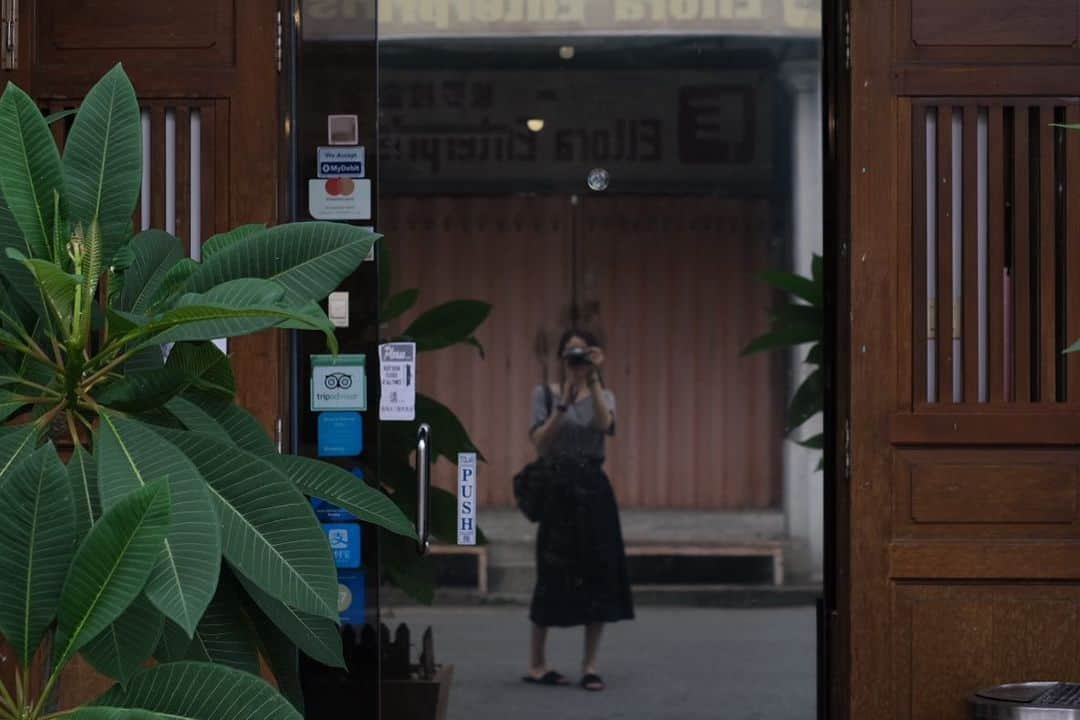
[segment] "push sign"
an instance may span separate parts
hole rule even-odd
[[[362,412],[367,410],[366,376],[365,371],[365,356],[360,354],[354,355],[312,355],[311,400],[311,408],[312,412],[329,411],[355,411]]]
[[[477,453],[458,453],[458,545],[476,545],[477,532],[476,523],[477,499]]]

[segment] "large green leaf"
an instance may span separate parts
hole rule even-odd
[[[387,299],[381,308],[379,321],[383,323],[388,323],[400,317],[414,307],[419,297],[419,289],[415,288],[405,290]]]
[[[189,636],[183,628],[166,619],[161,637],[153,655],[159,662],[179,662],[187,659],[188,652],[193,643],[193,636]]]
[[[100,226],[103,239],[102,256],[108,263],[129,236],[135,205],[141,188],[142,166],[141,116],[134,90],[122,67],[117,64],[88,93],[81,106],[66,140],[63,159],[64,176],[66,180],[71,220],[88,227],[95,218]]]
[[[166,366],[181,369],[190,379],[192,387],[230,399],[235,395],[236,383],[228,357],[213,342],[201,342],[197,343],[179,343],[170,350]]]
[[[790,404],[788,412],[788,424],[787,428],[789,432],[801,426],[824,409],[824,398],[823,371],[819,368],[810,374],[797,390]]]
[[[4,487],[11,474],[21,461],[34,451],[39,434],[38,430],[34,424],[28,424],[20,426],[0,428],[0,488]]]
[[[744,356],[768,350],[799,345],[820,340],[823,332],[823,328],[806,325],[793,325],[783,327],[760,336],[750,343],[741,353]]]
[[[200,266],[197,262],[190,258],[183,258],[168,271],[163,279],[160,287],[151,300],[149,311],[159,311],[172,306],[177,298],[182,294],[184,287],[191,276]]]
[[[162,231],[151,229],[137,234],[131,241],[128,247],[132,250],[134,257],[133,263],[123,272],[123,287],[116,307],[120,310],[142,314],[148,313],[152,300],[162,288],[169,271],[186,256],[180,240]]]
[[[490,314],[492,307],[489,303],[473,300],[455,300],[440,305],[422,314],[404,332],[404,336],[416,341],[418,352],[436,350],[467,341]]]
[[[11,392],[0,388],[0,422],[3,422],[15,414],[28,403],[21,392]]]
[[[54,226],[54,192],[64,195],[64,179],[56,144],[48,126],[34,102],[27,94],[12,83],[8,84],[0,100],[0,184],[7,206],[22,232],[28,256],[46,258],[50,256]]]
[[[278,456],[277,448],[254,417],[231,401],[203,392],[192,391],[169,402],[166,407],[189,430],[229,442],[258,457],[271,458]]]
[[[300,715],[274,688],[255,675],[217,664],[181,662],[163,664],[142,671],[135,675],[124,688],[115,688],[99,701],[104,706],[135,708],[153,711],[173,720],[302,720]]]
[[[322,300],[358,267],[368,255],[377,236],[366,229],[339,223],[319,222],[306,222],[280,226],[236,240],[206,260],[188,281],[187,291],[201,293],[225,282],[242,278],[261,278],[276,281],[285,288],[289,301],[294,304]]]
[[[183,426],[192,432],[216,438],[220,440],[228,438],[228,434],[220,423],[206,410],[191,400],[182,396],[174,398],[167,403],[165,407]]]
[[[218,439],[227,439],[242,449],[254,455],[264,458],[278,458],[278,450],[259,422],[253,415],[230,400],[197,391],[191,391],[184,396],[211,416],[215,422],[226,434]]]
[[[73,501],[66,471],[50,444],[34,453],[19,466],[0,490],[0,596],[0,632],[14,648],[24,667],[30,662],[45,630],[55,616],[59,594],[74,552],[75,534]]]
[[[77,542],[81,542],[101,513],[101,508],[97,480],[97,466],[92,454],[81,446],[77,445],[67,466],[75,511],[75,529]]]
[[[204,262],[236,242],[250,236],[265,231],[267,226],[260,224],[249,224],[237,227],[229,231],[215,235],[202,244],[201,255]]]
[[[302,715],[305,707],[299,662],[299,652],[295,644],[284,635],[260,610],[249,603],[247,609],[260,644],[260,653],[270,666],[279,690]]]
[[[108,510],[134,489],[166,478],[171,492],[171,527],[160,556],[147,583],[146,593],[151,602],[170,619],[180,625],[190,636],[213,597],[220,569],[221,535],[210,493],[199,471],[181,451],[143,423],[102,411],[100,426],[94,437],[102,504]]]
[[[82,283],[78,277],[66,272],[59,266],[50,261],[36,258],[27,258],[20,252],[10,248],[6,251],[9,258],[23,264],[37,280],[39,291],[43,293],[53,313],[66,327],[70,326],[76,294],[82,287]]]
[[[346,510],[363,522],[370,522],[392,532],[415,539],[415,531],[411,522],[384,493],[367,485],[363,480],[338,466],[312,459],[296,456],[278,456],[277,463],[304,494],[322,499]]]
[[[240,575],[239,579],[247,593],[263,613],[301,650],[314,660],[328,666],[341,668],[345,667],[340,630],[338,624],[333,620],[298,611],[279,601],[262,590],[254,583]]]
[[[94,399],[103,406],[126,412],[137,412],[156,408],[165,404],[172,398],[183,392],[192,383],[192,378],[182,369],[174,366],[141,372],[127,372],[121,377],[93,390]]]
[[[165,618],[144,595],[140,595],[124,612],[120,617],[84,647],[81,652],[94,668],[103,674],[124,683],[152,656],[163,630]]]
[[[279,599],[299,609],[325,617],[336,618],[337,581],[329,546],[309,503],[291,481],[272,464],[232,445],[207,435],[157,429],[160,434],[183,451],[207,480],[220,517],[223,554],[235,568]]]
[[[175,716],[171,718],[151,711],[139,709],[104,707],[81,707],[63,713],[54,717],[58,720],[175,720]]]
[[[54,646],[57,665],[61,665],[118,618],[141,592],[160,555],[162,545],[169,528],[169,489],[166,483],[159,482],[135,491],[107,510],[93,527],[78,549],[60,595],[57,632]]]
[[[323,311],[314,304],[296,307],[284,302],[284,288],[271,281],[252,279],[238,279],[218,285],[204,294],[189,293],[181,297],[172,308],[146,321],[128,314],[117,313],[140,325],[139,336],[150,339],[143,342],[153,345],[161,345],[172,342],[201,341],[249,334],[279,325],[322,331],[336,348],[334,328]]]
[[[185,655],[185,659],[220,664],[256,675],[261,671],[252,628],[248,627],[234,581],[227,573],[223,573],[217,593],[200,622]]]
[[[822,285],[809,278],[793,273],[782,271],[767,271],[758,275],[762,280],[779,289],[789,293],[819,307],[823,305]]]

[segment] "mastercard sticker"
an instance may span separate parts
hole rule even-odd
[[[309,212],[313,218],[321,220],[364,220],[371,219],[371,201],[372,191],[370,179],[344,178],[335,178],[313,179],[309,180]]]

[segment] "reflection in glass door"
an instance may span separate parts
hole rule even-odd
[[[658,718],[735,717],[805,718],[815,711],[815,605],[821,578],[819,451],[792,442],[814,436],[814,419],[789,437],[791,396],[811,370],[806,346],[748,355],[743,351],[772,327],[774,311],[791,300],[765,281],[765,272],[792,271],[808,276],[821,245],[817,98],[818,14],[809,3],[757,3],[724,15],[724,3],[587,3],[517,3],[446,3],[444,21],[389,1],[380,22],[380,232],[384,234],[383,339],[418,343],[416,421],[382,422],[378,463],[403,508],[415,507],[418,425],[432,428],[431,552],[421,559],[407,540],[383,537],[380,610],[386,641],[381,675],[384,718]],[[689,25],[680,21],[692,5],[705,14]],[[479,524],[478,545],[469,545],[469,520]],[[567,17],[545,16],[548,6],[566,9]],[[475,487],[466,472],[477,459]]]

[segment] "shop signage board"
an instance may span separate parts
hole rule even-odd
[[[796,37],[816,37],[821,31],[821,0],[379,0],[377,18],[379,41],[434,37],[507,37],[557,34],[561,36],[642,33],[678,33]],[[376,24],[375,0],[306,0],[302,27],[307,40],[370,39]]]
[[[711,73],[681,70],[674,84],[669,72],[644,70],[616,73],[582,70],[569,74],[557,70],[427,71],[387,68],[382,69],[381,101],[380,172],[384,193],[400,188],[456,192],[464,188],[498,190],[509,183],[538,192],[582,191],[590,168],[603,168],[609,173],[611,190],[650,192],[712,190],[725,184],[744,192],[768,192],[773,174],[776,78],[769,69]],[[540,132],[531,130],[520,110],[526,106],[543,124]],[[641,87],[651,88],[649,102],[641,102]]]

